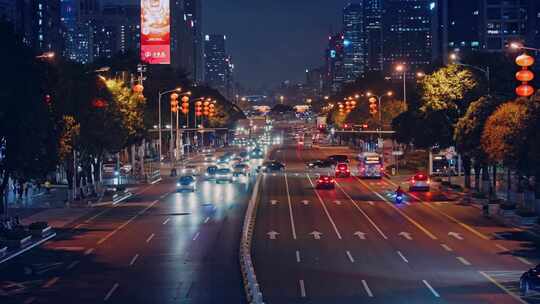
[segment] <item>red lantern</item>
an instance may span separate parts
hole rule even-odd
[[[527,97],[531,96],[534,92],[534,88],[531,86],[527,84],[522,84],[516,88],[516,94],[519,96],[523,97]]]
[[[94,99],[92,102],[92,106],[96,108],[105,108],[107,106],[107,102],[105,100],[101,99]]]
[[[184,97],[183,96],[181,100],[183,100],[181,101],[185,103],[189,102],[189,97],[185,96]]]
[[[133,91],[140,94],[141,93],[143,92],[144,88],[141,84],[138,84],[133,87]]]
[[[171,99],[172,100],[177,100],[179,96],[177,93],[173,93],[173,95],[172,93],[170,97]]]
[[[527,82],[533,80],[534,78],[534,74],[532,71],[525,69],[521,70],[516,73],[516,79],[523,82]]]
[[[196,111],[195,114],[197,116],[201,116],[202,114],[202,112],[198,111]]]
[[[189,109],[185,108],[181,108],[183,109],[181,110],[183,114],[188,114],[189,113]]]
[[[522,54],[515,59],[516,64],[519,66],[524,67],[528,67],[534,64],[535,60],[533,57],[526,54]]]

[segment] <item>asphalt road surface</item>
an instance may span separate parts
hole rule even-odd
[[[212,182],[199,181],[196,193],[175,193],[175,180],[167,179],[160,183],[141,189],[138,194],[115,207],[100,208],[61,231],[54,240],[7,263],[0,266],[0,304],[17,303],[171,303],[245,303],[245,296],[238,261],[238,249],[244,212],[252,188],[253,176],[242,183],[216,185]]]
[[[337,179],[336,190],[314,190],[316,173],[306,171],[304,163],[309,160],[323,158],[332,154],[350,153],[346,148],[325,148],[304,150],[293,145],[274,151],[271,157],[285,162],[288,168],[285,173],[269,173],[264,175],[260,194],[253,252],[254,264],[266,303],[513,303],[540,303],[540,295],[532,293],[525,297],[519,297],[519,275],[538,261],[538,246],[523,231],[502,226],[480,216],[480,210],[472,206],[465,206],[453,201],[453,195],[433,189],[430,193],[408,193],[404,204],[398,206],[394,204],[393,194],[397,186],[393,180],[361,180],[354,177]]]

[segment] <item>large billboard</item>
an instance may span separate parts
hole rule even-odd
[[[141,0],[141,60],[149,64],[170,64],[170,9],[169,0]]]

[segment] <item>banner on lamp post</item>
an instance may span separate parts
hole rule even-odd
[[[170,48],[170,0],[141,0],[141,60],[149,64],[170,64],[171,53]]]

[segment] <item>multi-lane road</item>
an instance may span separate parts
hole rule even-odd
[[[305,150],[290,146],[275,150],[271,157],[283,161],[287,166],[286,173],[264,174],[260,193],[253,253],[254,264],[266,303],[528,303],[539,303],[540,297],[534,294],[521,298],[518,289],[518,280],[521,273],[537,262],[536,244],[518,230],[498,225],[491,220],[483,218],[476,207],[457,204],[453,195],[435,189],[428,193],[409,193],[405,204],[396,206],[392,197],[397,185],[393,179],[361,180],[355,177],[337,179],[336,190],[314,190],[316,173],[305,170],[305,161],[324,158],[332,154],[351,153],[345,148],[326,148]]]
[[[0,266],[0,304],[59,303],[245,303],[245,296],[238,261],[238,249],[242,224],[247,200],[252,190],[252,182],[217,185],[213,182],[200,181],[196,193],[176,193],[174,179],[166,179],[160,183],[139,189],[135,196],[113,207],[99,208],[60,231],[54,240]]]

